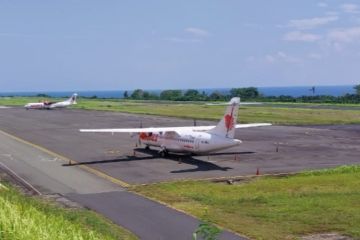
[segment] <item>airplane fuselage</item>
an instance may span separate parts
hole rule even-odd
[[[29,103],[24,106],[27,109],[47,109],[60,108],[64,108],[69,106],[73,104],[72,103],[65,101],[64,102],[50,103],[43,102],[35,103]]]
[[[158,147],[167,151],[172,152],[179,152],[199,154],[204,154],[212,152],[215,152],[233,147],[238,145],[242,142],[237,139],[228,138],[220,137],[216,135],[205,132],[185,131],[178,134],[170,134],[161,132],[145,133],[140,133],[139,138],[142,143],[148,146]]]
[[[45,103],[41,102],[39,103],[29,103],[24,106],[26,109],[45,109],[46,107],[45,108]]]
[[[53,108],[64,108],[69,106],[73,104],[72,103],[67,101],[63,101],[65,102],[60,102],[52,104],[50,107],[50,109]]]

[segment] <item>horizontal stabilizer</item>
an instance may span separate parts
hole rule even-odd
[[[259,127],[266,126],[270,126],[273,124],[269,123],[253,123],[249,124],[238,124],[234,127],[237,128],[244,128]]]

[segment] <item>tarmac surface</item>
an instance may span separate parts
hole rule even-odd
[[[294,172],[309,169],[327,168],[345,164],[360,163],[360,125],[332,126],[309,126],[305,127],[289,126],[279,126],[239,129],[236,134],[236,138],[240,139],[244,142],[238,147],[233,148],[223,153],[219,153],[208,156],[193,156],[171,155],[166,158],[158,157],[157,150],[145,151],[141,145],[136,148],[137,140],[128,134],[80,133],[77,129],[84,128],[119,128],[163,126],[193,126],[192,120],[153,116],[127,114],[112,112],[75,110],[71,109],[47,111],[31,110],[27,111],[19,108],[12,108],[0,110],[1,122],[0,128],[4,131],[43,147],[77,162],[69,167],[64,164],[64,168],[75,168],[78,164],[90,167],[129,184],[139,184],[188,178],[197,179],[252,175],[259,169],[261,174],[272,173]],[[213,125],[217,123],[206,121],[197,121],[197,125]]]
[[[171,239],[180,240],[192,238],[192,234],[196,229],[199,223],[197,219],[153,201],[127,191],[118,185],[104,179],[86,171],[80,167],[68,168],[63,167],[64,160],[45,151],[6,134],[0,131],[0,172],[4,171],[14,175],[38,194],[47,194],[51,195],[56,194],[76,202],[85,207],[89,208],[102,214],[114,222],[126,228],[136,235],[141,239]],[[221,239],[244,239],[230,232],[224,231],[221,236]]]

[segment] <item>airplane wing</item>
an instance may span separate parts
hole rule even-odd
[[[184,130],[202,131],[206,131],[211,129],[215,127],[216,126],[191,126],[187,127],[162,127],[140,128],[126,128],[114,129],[116,128],[110,129],[81,129],[78,131],[82,132],[113,133],[131,133],[152,132],[176,132]],[[254,127],[269,126],[273,124],[268,123],[254,123],[252,124],[238,124],[237,123],[236,128],[247,128]]]
[[[100,132],[107,133],[105,132],[114,133],[132,133],[151,132],[174,132],[184,130],[188,130],[195,129],[199,131],[205,131],[214,127],[215,126],[210,126],[198,127],[194,126],[196,127],[161,127],[141,128],[130,128],[110,129],[81,129],[78,131],[83,132]]]

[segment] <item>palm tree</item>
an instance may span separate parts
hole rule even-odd
[[[360,95],[360,84],[356,85],[354,87],[355,91],[356,89],[356,94],[359,95]]]

